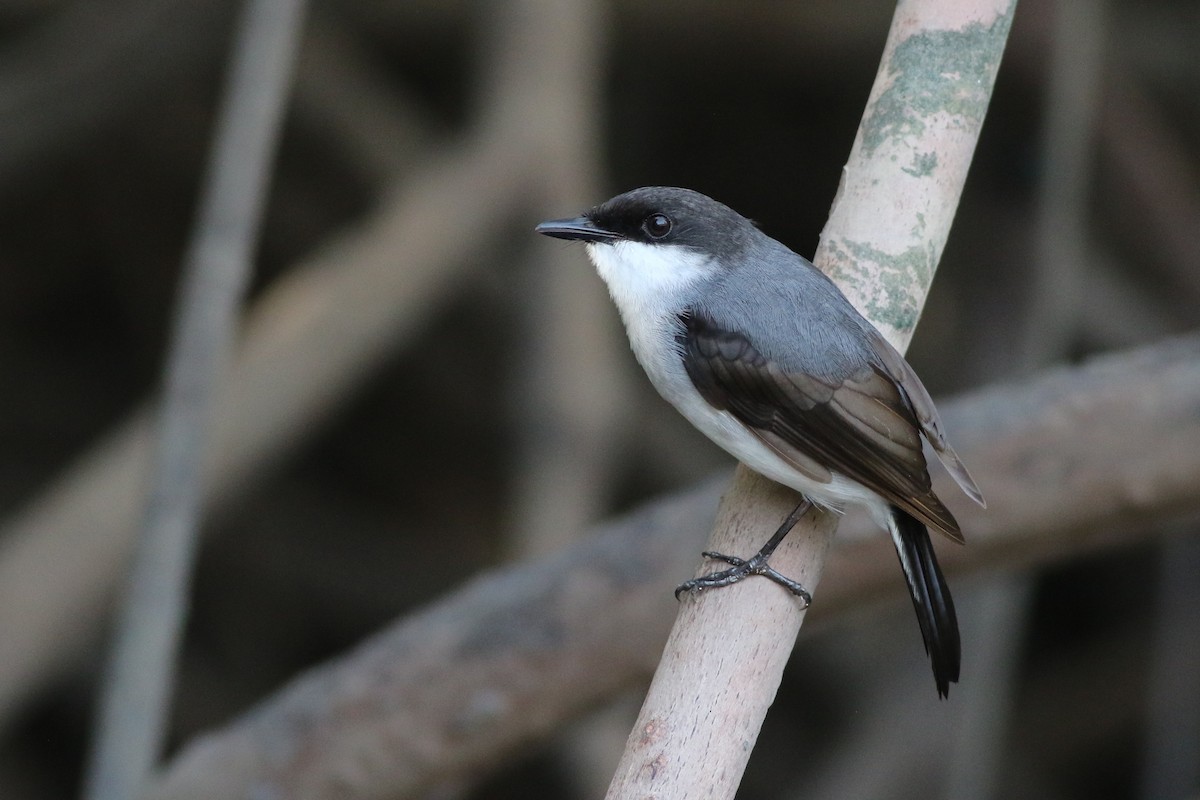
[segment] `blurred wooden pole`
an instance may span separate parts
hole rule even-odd
[[[159,414],[154,476],[105,679],[83,794],[90,800],[127,800],[137,795],[159,755],[169,712],[177,649],[186,620],[192,568],[203,504],[202,465],[217,404],[218,388],[234,349],[243,295],[250,278],[265,198],[302,28],[305,0],[247,0],[238,29],[198,217],[183,271],[183,281]]]
[[[517,557],[549,551],[564,544],[596,520],[603,508],[618,431],[625,345],[612,321],[612,310],[602,283],[577,248],[546,247],[532,237],[513,299],[522,323],[512,400],[517,462],[514,468],[510,551]],[[541,156],[537,208],[547,215],[572,213],[599,200],[600,108],[608,23],[602,4],[590,0],[568,3],[540,1],[504,4],[506,17],[518,19],[521,8],[544,18],[544,33],[550,40],[541,69],[545,77],[539,90],[556,113],[537,124]]]
[[[539,237],[529,236],[509,298],[520,325],[509,391],[511,430],[514,435],[506,556],[521,560],[556,551],[582,535],[603,516],[612,494],[620,456],[628,446],[629,393],[632,359],[604,287],[580,248],[549,246]],[[493,16],[514,24],[525,12],[538,14],[543,79],[537,90],[554,114],[541,116],[531,130],[540,140],[534,220],[571,214],[601,200],[604,94],[610,52],[610,10],[603,0],[529,0],[492,4]],[[593,797],[602,794],[628,725],[630,711],[622,707],[602,710],[561,734],[555,757],[577,795]]]

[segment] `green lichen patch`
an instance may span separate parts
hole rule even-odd
[[[932,281],[936,255],[932,243],[914,245],[898,254],[887,253],[864,243],[843,240],[830,243],[830,259],[831,277],[838,281],[857,283],[863,279],[863,272],[855,265],[872,264],[876,269],[873,278],[876,288],[865,301],[861,309],[875,324],[888,326],[898,331],[910,331],[915,328],[921,311],[921,299]]]
[[[909,167],[902,168],[902,171],[916,177],[924,177],[930,175],[936,167],[938,163],[937,152],[929,152],[913,154],[913,164]]]
[[[918,136],[924,131],[926,119],[935,114],[949,114],[965,127],[981,126],[987,108],[990,91],[1011,23],[1014,3],[988,26],[974,22],[959,30],[931,30],[911,36],[896,47],[890,63],[891,85],[875,102],[863,124],[863,150],[868,157],[885,141]],[[926,175],[936,164],[936,160],[927,164]],[[913,167],[920,170],[923,164],[917,163]]]
[[[920,239],[924,238],[926,229],[926,224],[925,213],[917,212],[915,216],[916,221],[910,231],[913,238]]]

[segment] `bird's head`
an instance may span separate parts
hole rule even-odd
[[[632,302],[640,304],[672,297],[701,282],[718,277],[756,231],[751,222],[723,204],[697,192],[675,187],[642,187],[614,197],[578,217],[542,222],[534,231],[555,238],[586,242],[588,254],[620,307]]]

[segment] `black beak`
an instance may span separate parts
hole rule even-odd
[[[597,227],[586,215],[571,219],[552,220],[540,223],[535,228],[535,232],[545,235],[566,240],[581,240],[587,242],[613,242],[625,238],[620,234]]]

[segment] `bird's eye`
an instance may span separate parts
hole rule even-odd
[[[643,231],[652,238],[657,239],[665,237],[672,230],[672,222],[669,217],[661,213],[656,213],[649,216],[643,221],[642,226]]]

